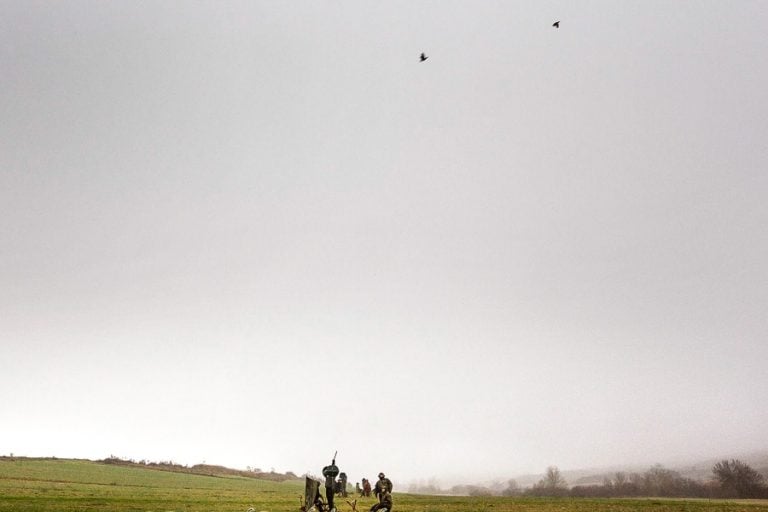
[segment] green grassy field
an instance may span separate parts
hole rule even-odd
[[[218,477],[169,472],[137,467],[126,467],[79,460],[18,459],[0,459],[0,511],[66,511],[157,512],[184,511],[197,512],[210,511],[245,512],[251,506],[257,511],[280,512],[298,512],[299,498],[303,489],[303,481],[274,482],[242,477]],[[728,511],[768,512],[768,502],[641,499],[556,499],[422,496],[394,493],[394,512],[553,512],[632,511],[664,512],[671,511],[702,512]],[[365,512],[374,502],[373,498],[358,500],[358,512]],[[340,497],[337,501],[339,512],[351,512],[351,507]]]

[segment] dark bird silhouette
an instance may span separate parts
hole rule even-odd
[[[560,22],[561,21],[557,21],[555,22],[554,22],[552,26],[556,28],[559,28]]]
[[[420,58],[420,62],[423,62],[428,59],[428,56],[425,55],[425,53],[421,53]]]

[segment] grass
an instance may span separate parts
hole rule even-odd
[[[240,477],[215,477],[163,471],[143,468],[108,465],[79,460],[50,460],[17,459],[0,461],[0,511],[97,511],[104,510],[114,511],[229,510],[243,512],[251,505],[258,510],[296,510],[299,497],[303,489],[303,482],[297,481],[276,482]]]
[[[244,512],[251,506],[258,512],[298,512],[299,498],[303,490],[303,482],[296,480],[277,482],[234,476],[219,477],[170,472],[138,467],[107,465],[84,460],[14,459],[2,458],[0,462],[0,512],[10,511],[93,512],[103,511],[118,512],[201,512],[218,511]],[[618,512],[631,511],[664,512],[768,512],[768,501],[730,501],[639,499],[573,499],[422,496],[394,493],[394,512]],[[365,512],[374,502],[374,498],[358,499],[358,511]],[[352,512],[344,499],[337,498],[338,512]]]

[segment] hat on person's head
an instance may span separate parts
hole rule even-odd
[[[386,475],[382,472],[381,471],[378,475],[379,478],[384,478],[385,476]]]

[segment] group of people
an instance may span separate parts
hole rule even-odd
[[[392,483],[390,479],[386,477],[382,471],[378,475],[378,480],[375,485],[373,491],[378,501],[370,508],[370,512],[392,512]],[[334,499],[335,495],[338,491],[338,483],[335,478],[340,474],[334,458],[330,465],[323,467],[322,474],[325,479],[325,485],[327,504],[327,510],[330,512],[335,512]],[[371,487],[370,483],[367,479],[363,478],[363,487],[357,486],[361,496],[371,496]],[[346,477],[343,482],[344,488],[343,492],[346,496]]]

